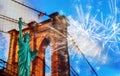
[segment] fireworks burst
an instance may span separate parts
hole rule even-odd
[[[87,0],[83,1],[81,0],[79,0],[74,2],[75,4],[76,11],[78,15],[76,20],[74,19],[70,16],[68,16],[70,26],[68,27],[68,31],[72,38],[76,44],[73,43],[70,39],[68,39],[69,45],[69,50],[72,50],[72,51],[69,51],[71,56],[71,61],[75,60],[76,54],[73,54],[73,49],[74,50],[76,49],[76,50],[78,54],[80,50],[77,49],[74,47],[77,45],[86,56],[91,63],[96,67],[95,69],[97,70],[97,65],[105,64],[109,64],[113,58],[109,56],[119,56],[120,54],[120,24],[118,16],[120,13],[119,14],[118,2],[117,0],[101,1],[95,1],[93,2],[92,0],[88,1]],[[82,65],[81,63],[77,64],[79,62],[75,62],[77,66],[79,69],[80,71],[80,66],[78,65]],[[76,61],[82,60],[81,57],[82,56],[79,56]],[[114,63],[113,61],[111,64]],[[88,4],[85,4],[86,3]],[[96,6],[93,6],[94,5]],[[100,62],[102,63],[99,63]],[[99,68],[100,70],[100,67]]]
[[[83,51],[85,48],[85,52],[88,48],[90,52],[91,47],[92,48],[94,48],[93,50],[95,51],[100,50],[104,50],[108,51],[108,49],[114,53],[115,53],[119,54],[120,50],[119,46],[120,40],[119,35],[120,37],[120,28],[119,30],[120,25],[119,21],[117,21],[118,10],[116,9],[118,9],[116,4],[116,0],[112,1],[113,0],[107,1],[108,2],[108,6],[105,7],[109,10],[106,10],[111,12],[106,16],[102,9],[101,10],[98,8],[95,10],[98,11],[99,9],[99,12],[95,13],[94,16],[90,13],[94,10],[90,9],[91,8],[95,8],[91,6],[86,4],[86,9],[87,7],[88,9],[89,7],[89,11],[85,11],[82,9],[85,8],[85,5],[84,7],[81,5],[83,5],[82,3],[78,5],[76,5],[76,10],[78,14],[79,19],[75,20],[70,16],[68,17],[70,26],[68,29],[69,34],[71,34],[71,35],[77,44],[77,41],[78,43],[79,41],[78,46],[80,46],[80,48],[84,48]],[[101,4],[101,2],[98,2],[98,4]],[[80,3],[80,1],[79,1],[76,3]],[[100,48],[102,49],[97,49],[99,48]]]

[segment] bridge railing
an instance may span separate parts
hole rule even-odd
[[[17,67],[11,64],[9,64],[5,61],[1,59],[0,60],[0,71],[4,72],[5,73],[10,75],[8,76],[17,76]],[[6,64],[8,67],[9,68],[6,68]]]

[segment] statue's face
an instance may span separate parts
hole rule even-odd
[[[24,41],[25,43],[29,43],[30,39],[30,35],[28,34],[24,34],[23,38],[24,36]]]
[[[30,39],[29,37],[26,37],[25,40],[26,43],[29,43]]]
[[[25,36],[24,39],[25,43],[29,43],[30,39],[30,36]]]

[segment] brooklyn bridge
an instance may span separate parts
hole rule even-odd
[[[33,49],[37,48],[35,49],[39,50],[39,52],[35,59],[32,63],[31,70],[31,76],[44,76],[45,74],[45,66],[48,66],[45,63],[45,50],[48,45],[51,45],[52,49],[52,76],[69,76],[70,72],[70,71],[74,74],[76,74],[73,68],[71,67],[70,66],[69,61],[69,57],[67,43],[67,27],[69,26],[66,20],[65,16],[60,16],[59,13],[55,12],[57,13],[50,14],[50,19],[47,20],[42,22],[38,23],[34,21],[31,22],[27,24],[28,28],[23,29],[23,34],[27,32],[27,33],[31,34],[31,38],[30,43],[31,48]],[[5,73],[3,72],[2,71],[5,71],[6,73],[7,74],[13,76],[17,76],[18,57],[18,34],[19,34],[17,30],[14,29],[7,32],[10,34],[10,45],[9,52],[8,61],[6,62],[1,59],[0,62],[3,66],[0,67],[3,68],[1,71],[1,75]],[[6,18],[2,18],[8,20],[5,16],[1,15],[2,16]],[[61,43],[63,44],[58,44]],[[10,21],[10,18],[9,19]]]

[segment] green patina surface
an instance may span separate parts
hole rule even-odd
[[[18,21],[19,27],[19,40],[18,38],[19,45],[18,58],[18,76],[30,76],[30,64],[34,59],[38,51],[36,50],[34,50],[32,51],[29,45],[30,35],[26,33],[26,35],[25,33],[22,38],[22,26],[23,25],[22,18],[19,18],[19,23]]]

